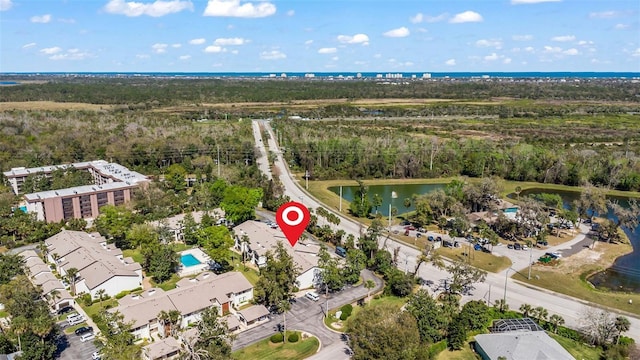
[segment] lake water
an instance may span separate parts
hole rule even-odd
[[[640,292],[640,226],[632,232],[628,229],[623,229],[630,240],[634,250],[633,252],[617,259],[612,267],[587,279],[597,287],[601,287],[619,291]],[[408,209],[404,205],[404,198],[411,198],[413,194],[424,194],[435,190],[444,188],[446,184],[405,184],[401,185],[377,185],[369,186],[368,194],[372,200],[374,193],[382,196],[383,204],[377,211],[385,216],[389,216],[389,204],[398,209],[398,213],[403,213],[414,210],[413,204]],[[566,207],[579,197],[579,192],[563,191],[555,191],[536,189],[527,189],[519,195],[524,196],[543,192],[560,194]],[[358,186],[343,186],[343,198],[348,201],[352,200]],[[628,206],[627,198],[617,197],[611,199],[617,199],[622,206]],[[328,189],[338,195],[341,187],[332,187]],[[610,210],[606,216],[610,219],[616,219]],[[391,200],[391,194],[394,190],[397,194],[397,198]]]

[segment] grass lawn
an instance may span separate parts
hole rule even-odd
[[[579,360],[600,360],[601,349],[589,346],[583,343],[559,336],[552,333],[547,333],[555,340],[566,350],[574,357]]]
[[[99,301],[98,301],[94,303],[90,306],[86,306],[81,304],[81,306],[88,316],[91,317],[99,313],[105,308],[114,307],[118,305],[117,300],[113,298],[107,300],[103,300],[101,304]]]
[[[164,291],[168,291],[172,289],[176,288],[176,283],[181,279],[177,274],[173,274],[171,278],[168,280],[164,282],[158,284],[153,281],[153,278],[150,279],[151,283],[154,287],[158,287],[164,290]]]
[[[352,314],[344,322],[336,320],[335,315],[339,308],[333,309],[329,311],[329,316],[324,318],[324,322],[326,326],[337,331],[341,331],[344,332],[348,326],[349,319],[353,318],[363,307],[357,305],[353,305]],[[391,304],[399,308],[406,304],[408,298],[402,298],[394,296],[384,296],[376,299],[373,295],[371,300],[367,302],[365,306],[375,305],[382,304]]]
[[[437,360],[475,360],[480,359],[480,356],[475,353],[471,348],[470,344],[466,344],[462,349],[453,351],[446,349],[438,354],[434,359]]]
[[[295,343],[284,343],[275,344],[271,343],[269,338],[263,340],[233,353],[232,355],[233,359],[250,359],[273,360],[285,359],[296,360],[300,360],[308,357],[316,353],[320,344],[318,339],[314,337],[311,337],[304,340],[299,341]]]
[[[597,243],[596,250],[585,250],[568,258],[561,258],[558,264],[550,266],[534,265],[531,280],[527,280],[526,273],[515,273],[511,278],[527,283],[598,304],[640,315],[640,293],[626,293],[595,289],[586,279],[589,275],[607,268],[619,256],[631,251],[631,244],[619,244]]]
[[[127,250],[123,250],[123,256],[126,257],[131,257],[134,261],[140,263],[141,265],[144,261],[144,258],[139,249],[125,249]]]
[[[470,255],[464,256],[465,247],[459,248],[449,248],[441,247],[435,251],[442,256],[454,260],[459,260],[466,261],[469,256],[470,258],[470,264],[475,267],[479,268],[488,272],[496,273],[511,266],[512,262],[508,257],[498,256],[480,251],[471,250],[467,249]]]
[[[8,317],[9,316],[8,312],[4,310],[0,310],[0,318]]]
[[[174,243],[170,245],[175,252],[179,252],[194,248],[196,246],[194,245],[189,245],[182,243]]]
[[[246,267],[243,265],[241,260],[237,258],[238,254],[234,253],[234,256],[232,256],[232,263],[234,270],[242,273],[252,285],[256,285],[258,281],[260,275],[256,270],[252,268],[247,265]]]

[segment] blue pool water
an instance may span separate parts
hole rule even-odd
[[[514,207],[515,208],[507,208],[502,211],[505,213],[516,213],[518,209]]]
[[[189,267],[201,264],[201,262],[195,257],[191,254],[181,255],[181,262],[184,267]]]

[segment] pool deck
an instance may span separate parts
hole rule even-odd
[[[178,276],[183,277],[193,275],[200,273],[208,268],[208,262],[210,261],[210,257],[199,248],[195,248],[186,250],[179,253],[180,256],[191,254],[193,256],[201,263],[193,266],[186,267],[180,263],[179,265]]]

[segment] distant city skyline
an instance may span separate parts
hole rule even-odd
[[[503,0],[417,1],[348,0],[336,1],[312,0],[269,1],[209,0],[128,1],[124,0],[0,0],[0,72],[277,72],[491,72],[590,72],[640,72],[640,3],[634,0],[592,1],[570,0]]]

